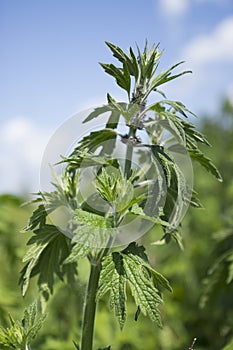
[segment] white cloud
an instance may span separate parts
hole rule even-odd
[[[173,84],[169,85],[166,91],[168,94],[169,98],[180,99],[192,109],[198,113],[196,109],[197,102],[203,108],[199,112],[205,111],[213,114],[218,108],[222,97],[226,96],[232,96],[233,53],[233,16],[229,16],[223,20],[207,34],[196,37],[186,45],[180,53],[178,60],[186,60],[185,68],[193,70],[193,74],[179,79]]]
[[[2,164],[1,169],[0,192],[12,192],[21,193],[24,191],[35,191],[39,190],[39,173],[40,165],[44,150],[48,140],[49,133],[41,128],[29,119],[23,118],[15,118],[2,125],[0,132],[0,144]]]
[[[177,99],[182,101],[191,109],[198,114],[204,111],[210,113],[214,113],[218,110],[221,100],[225,95],[233,100],[233,87],[232,83],[233,69],[233,16],[229,16],[223,20],[207,34],[196,37],[191,41],[181,50],[177,61],[182,60],[186,61],[183,69],[191,69],[194,74],[182,77],[172,84],[168,84],[165,89],[167,96],[172,99]],[[201,106],[198,111],[196,106]]]
[[[160,0],[160,7],[163,13],[171,17],[177,17],[186,13],[189,7],[189,0]]]
[[[187,14],[187,12],[191,10],[192,6],[198,5],[200,6],[204,4],[215,5],[223,7],[223,6],[227,5],[231,5],[232,0],[159,0],[159,6],[161,10],[164,15],[170,17],[170,18],[179,19],[179,17],[183,16]]]
[[[203,65],[210,63],[220,63],[231,62],[233,59],[233,16],[230,16],[222,21],[211,33],[199,36],[189,43],[184,50],[183,55],[187,61],[191,62],[192,64]]]

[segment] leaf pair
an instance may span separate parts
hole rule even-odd
[[[97,295],[98,300],[104,296],[107,292],[110,292],[110,306],[115,309],[115,314],[118,319],[121,328],[123,328],[126,318],[126,285],[128,284],[135,301],[137,307],[144,315],[148,315],[154,323],[161,327],[161,320],[158,305],[162,303],[161,293],[160,292],[163,287],[171,292],[171,288],[167,280],[160,274],[151,268],[148,263],[148,259],[144,251],[145,250],[143,246],[139,246],[134,242],[121,252],[115,252],[104,258],[99,284],[99,287]]]

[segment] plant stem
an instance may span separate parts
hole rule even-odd
[[[97,304],[96,301],[96,297],[100,275],[101,269],[101,261],[103,257],[107,255],[111,247],[112,243],[112,238],[111,238],[105,250],[104,250],[100,260],[95,263],[91,263],[91,267],[89,279],[85,298],[84,311],[81,339],[81,350],[92,350],[93,348],[94,327],[95,321],[96,308]],[[131,174],[132,159],[133,153],[133,146],[129,141],[127,147],[124,172],[126,177],[129,178]],[[136,130],[131,126],[129,132],[129,137],[135,137]]]
[[[131,173],[132,162],[133,150],[133,146],[130,142],[127,144],[126,157],[125,162],[124,175],[128,178],[130,177]],[[130,138],[131,137],[135,137],[136,130],[132,127],[130,127],[129,136],[129,140]]]
[[[85,298],[84,313],[82,328],[81,343],[81,350],[92,350],[93,348],[93,342],[94,328],[96,309],[96,294],[97,292],[99,279],[100,275],[101,267],[100,263],[96,264],[91,264],[91,268],[90,273],[87,289]]]

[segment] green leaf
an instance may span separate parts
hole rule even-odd
[[[193,123],[182,120],[181,123],[184,130],[186,137],[187,143],[187,145],[190,139],[193,141],[202,143],[208,146],[210,146],[209,142],[208,141],[203,134],[195,129],[195,125]]]
[[[160,113],[160,117],[164,118],[163,120],[159,120],[159,125],[163,127],[165,129],[171,132],[172,135],[176,137],[181,144],[184,144],[186,140],[185,133],[181,123],[177,122],[176,118],[175,118],[173,113],[165,112],[167,113]]]
[[[142,251],[141,247],[137,247],[136,244],[131,244],[126,250],[122,251],[123,261],[125,273],[126,278],[129,285],[136,304],[144,315],[148,315],[152,321],[156,323],[160,327],[162,327],[158,305],[163,302],[156,287],[155,286],[148,270],[142,257]]]
[[[123,268],[123,264],[122,257],[119,253],[116,252],[104,258],[102,265],[102,267],[97,295],[97,299],[99,300],[108,292],[110,292],[110,306],[115,309],[115,314],[118,319],[121,330],[123,327],[125,322],[126,316],[126,282],[125,273]]]
[[[35,302],[31,304],[28,308],[25,309],[24,313],[24,317],[22,321],[22,322],[24,329],[27,333],[27,338],[28,342],[31,342],[37,335],[37,334],[41,328],[47,315],[48,314],[42,314],[42,315],[38,317],[38,312],[39,314],[38,308],[38,304],[35,300]]]
[[[95,108],[93,112],[91,112],[88,116],[83,122],[84,123],[88,122],[100,116],[101,115],[112,111],[112,109],[110,105],[106,105],[99,107]]]
[[[134,76],[135,76],[136,80],[138,76],[138,67],[137,60],[133,52],[132,48],[130,48],[130,54],[129,56],[123,52],[123,50],[113,44],[109,42],[106,42],[107,45],[111,50],[113,52],[113,56],[117,58],[121,63],[125,63],[130,74]]]
[[[161,290],[162,288],[166,289],[171,292],[172,292],[172,288],[170,284],[166,278],[163,275],[156,271],[148,265],[146,265],[146,267],[153,277],[154,281],[154,285],[156,286],[158,290]]]
[[[136,203],[134,203],[131,209],[126,215],[127,216],[137,217],[138,218],[152,222],[155,224],[159,224],[165,227],[169,225],[168,224],[166,221],[164,221],[158,217],[150,216],[145,214],[142,208]]]
[[[73,245],[71,254],[66,258],[65,263],[71,263],[76,262],[80,259],[85,257],[94,250],[106,246],[110,236],[114,234],[114,229],[112,229],[110,220],[98,215],[79,209],[75,210],[75,216],[73,222],[77,227],[74,231],[75,235],[72,240]]]
[[[115,129],[117,126],[120,114],[124,113],[126,103],[122,103],[116,102],[108,93],[107,96],[108,104],[100,107],[95,108],[93,112],[91,112],[88,116],[83,122],[84,123],[88,122],[106,113],[109,113],[110,111],[110,115],[109,119],[112,118],[113,118],[112,112],[113,113],[117,113],[116,119],[112,122],[113,126],[109,126],[109,120],[108,121],[106,125],[106,128],[110,128]]]
[[[132,182],[134,175],[129,179],[123,176],[120,170],[118,169],[114,172],[111,168],[109,172],[108,170],[103,168],[101,174],[97,178],[97,190],[102,198],[109,203],[113,215],[118,214],[122,215],[136,203],[139,203],[145,200],[145,194],[135,196],[134,190],[134,186]]]
[[[79,151],[83,150],[88,149],[88,151],[93,153],[98,147],[103,147],[103,143],[114,140],[115,142],[118,133],[113,129],[101,129],[103,130],[99,130],[92,132],[88,135],[82,138],[78,145],[74,150],[70,156],[75,155],[77,149],[77,151]]]
[[[152,321],[161,327],[161,321],[158,306],[162,301],[160,294],[160,287],[165,288],[171,291],[170,283],[159,273],[155,271],[150,267],[147,256],[145,253],[145,248],[142,246],[138,246],[134,241],[126,248],[120,252],[114,252],[110,255],[104,258],[102,268],[97,296],[98,300],[102,298],[106,293],[110,292],[110,306],[115,308],[115,313],[122,329],[125,322],[126,314],[126,283],[128,283],[137,306],[141,310],[144,315],[148,314]]]
[[[88,152],[88,150],[80,150],[79,151],[78,146],[73,153],[68,157],[67,158],[63,157],[62,161],[57,164],[66,163],[68,164],[66,171],[70,172],[83,168],[97,166],[110,165],[117,168],[119,167],[119,165],[118,161],[110,156],[106,155],[105,157],[93,154]]]
[[[150,88],[151,91],[158,87],[159,86],[185,74],[189,73],[193,73],[190,70],[184,71],[180,73],[175,75],[171,75],[173,70],[180,65],[184,63],[184,61],[181,61],[174,65],[164,72],[159,73],[155,78],[151,81]]]
[[[179,101],[174,101],[165,99],[160,101],[159,101],[154,104],[147,107],[146,110],[153,110],[157,112],[159,108],[159,110],[161,110],[161,106],[166,105],[173,108],[174,110],[175,111],[179,113],[186,118],[187,118],[187,113],[192,115],[195,116],[195,114],[187,108],[184,104]]]
[[[202,166],[209,172],[213,175],[215,176],[218,181],[222,182],[222,178],[221,175],[215,166],[208,157],[207,157],[197,148],[195,149],[188,149],[189,154],[192,159],[196,161]]]
[[[183,241],[182,236],[178,228],[177,229],[167,233],[176,241],[176,242],[181,250],[184,250]]]
[[[190,200],[189,198],[190,202],[190,205],[196,208],[203,208],[203,207],[197,196],[197,192],[193,190],[192,191],[192,196]]]
[[[118,68],[114,65],[112,64],[108,64],[100,63],[100,64],[107,74],[108,74],[114,77],[118,85],[122,88],[127,91],[128,95],[130,95],[131,80],[129,71],[127,66],[124,62],[123,67],[124,68]]]
[[[39,275],[38,282],[39,288],[43,291],[41,292],[48,290],[51,294],[53,291],[53,286],[55,282],[54,277],[56,275],[61,279],[63,279],[64,275],[70,275],[74,277],[76,274],[76,266],[74,263],[68,267],[64,268],[63,263],[69,254],[71,249],[68,238],[54,226],[45,224],[42,228],[35,230],[34,234],[28,242],[29,248],[23,260],[26,264],[21,273],[20,282],[22,286],[22,294],[25,295],[29,285],[30,278],[36,275]],[[46,294],[46,299],[49,297]]]
[[[113,129],[117,128],[119,121],[120,116],[120,112],[117,110],[113,110],[111,113],[109,118],[106,124],[106,129]],[[107,153],[110,154],[110,153],[111,152]]]
[[[164,147],[157,145],[152,145],[151,148],[152,152],[155,157],[155,160],[157,160],[162,168],[163,172],[162,177],[166,176],[165,177],[167,185],[166,184],[167,192],[166,201],[163,209],[165,216],[163,219],[170,223],[170,229],[173,231],[177,226],[179,224],[182,213],[183,208],[187,201],[186,198],[188,194],[189,189],[186,183],[185,177],[181,170],[175,162],[172,157]],[[162,176],[159,173],[158,176]]]
[[[10,328],[6,328],[0,327],[0,344],[1,344],[12,349],[16,349],[22,350],[29,349],[31,342],[36,336],[38,332],[42,326],[45,319],[47,314],[45,314],[38,316],[38,311],[37,302],[35,302],[24,310],[24,314],[23,318],[20,322],[15,320],[9,315],[11,326]]]
[[[26,230],[26,231],[35,229],[37,226],[41,227],[45,224],[46,220],[47,213],[44,205],[42,204],[35,209],[30,218],[25,228],[23,229]]]
[[[113,53],[113,56],[117,58],[121,63],[124,63],[126,60],[126,55],[123,51],[122,49],[111,43],[106,41],[106,45],[110,48]]]

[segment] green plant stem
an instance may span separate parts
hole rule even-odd
[[[83,319],[81,341],[81,350],[92,350],[93,348],[93,342],[94,328],[96,309],[96,296],[98,288],[98,284],[100,275],[101,267],[100,263],[96,263],[98,264],[91,264],[91,267],[89,279],[86,293],[84,309],[84,314]]]
[[[129,137],[129,142],[127,146],[126,155],[125,163],[124,174],[127,178],[129,178],[131,174],[132,161],[133,151],[133,146],[130,142],[130,137],[135,137],[136,132],[135,128],[131,127],[130,126]]]
[[[103,257],[107,255],[110,249],[112,244],[112,240],[110,239],[109,243],[103,253],[99,262],[95,264],[91,262],[91,267],[89,279],[85,298],[84,311],[81,340],[81,350],[92,350],[93,348],[94,327],[95,321],[96,307],[97,305],[96,301],[96,297],[100,275],[101,269],[101,261]],[[126,177],[129,178],[131,174],[132,161],[133,151],[133,146],[130,142],[127,146],[124,172]],[[129,137],[135,137],[136,131],[134,127],[130,127],[129,133]]]

